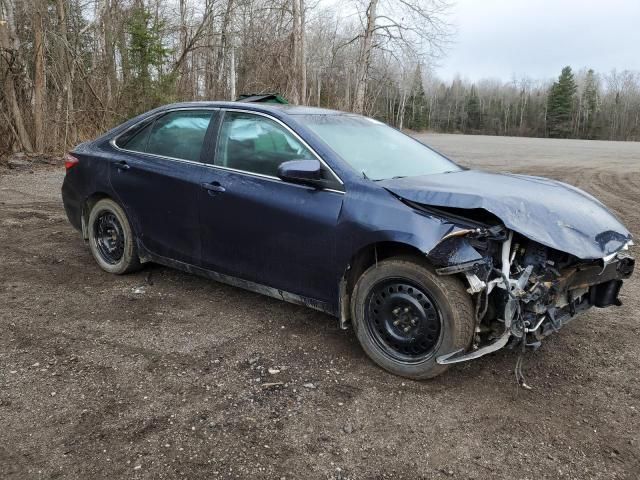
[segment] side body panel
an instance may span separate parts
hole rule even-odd
[[[216,182],[224,188],[224,192],[200,191],[198,202],[201,210],[201,227],[204,267],[296,294],[326,301],[330,299],[335,284],[332,280],[335,261],[336,227],[343,200],[343,194],[251,175],[220,169],[212,169],[206,173],[205,182],[211,183]]]
[[[95,194],[99,194],[112,197],[113,193],[109,180],[109,163],[99,156],[95,155],[95,146],[90,143],[78,145],[72,152],[75,157],[79,159],[79,164],[66,172],[62,187],[62,196],[64,208],[70,223],[78,230],[82,230],[82,218],[84,205],[88,198]]]
[[[354,255],[366,247],[381,242],[393,242],[413,247],[426,255],[447,235],[461,228],[450,220],[429,215],[411,208],[400,201],[384,189],[367,181],[360,183],[352,183],[349,187],[338,224],[337,235],[338,239],[336,262],[338,282]]]
[[[149,251],[162,256],[198,265],[201,257],[198,200],[201,179],[207,167],[203,165],[158,157],[140,153],[123,152],[112,149],[106,160],[110,163],[110,181],[117,200],[125,209],[140,243]],[[121,161],[127,165],[124,169]]]
[[[169,267],[178,269],[192,274],[196,274],[213,280],[275,298],[281,300],[315,309],[331,315],[338,316],[337,304],[318,300],[318,299],[297,294],[240,278],[172,259],[160,256],[152,253],[145,250],[143,253],[149,260]]]

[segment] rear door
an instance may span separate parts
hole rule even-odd
[[[344,195],[339,179],[325,166],[326,183],[329,188],[318,188],[284,182],[277,177],[277,167],[286,160],[318,158],[302,140],[283,124],[269,117],[250,112],[226,111],[222,117],[214,168],[205,173],[200,200],[204,263],[208,268],[285,291],[323,301],[330,300],[337,292],[334,264],[336,239],[336,226]]]
[[[181,109],[167,112],[118,137],[113,144],[117,152],[110,165],[110,179],[112,187],[132,222],[136,235],[144,247],[154,254],[192,264],[199,265],[201,256],[198,198],[201,178],[209,167],[205,166],[207,132],[213,128],[217,111],[212,109]]]

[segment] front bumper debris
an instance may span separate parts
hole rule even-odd
[[[453,364],[475,359],[503,348],[518,345],[524,347],[537,348],[544,337],[559,330],[572,320],[580,313],[592,307],[602,308],[621,305],[619,296],[623,281],[632,275],[636,261],[628,252],[628,244],[619,251],[600,260],[586,261],[575,260],[562,262],[552,260],[552,256],[547,254],[545,248],[538,245],[522,247],[514,239],[513,232],[509,232],[500,249],[500,268],[493,267],[497,254],[485,257],[482,262],[473,259],[475,266],[464,271],[469,285],[468,291],[476,297],[476,334],[471,348],[467,351],[459,350],[436,357],[437,364]],[[459,269],[447,267],[439,270],[439,274],[455,274]]]

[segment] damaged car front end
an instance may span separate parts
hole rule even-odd
[[[563,327],[580,313],[592,307],[602,308],[622,305],[618,297],[623,281],[632,275],[635,261],[628,251],[632,243],[630,232],[599,201],[585,193],[560,182],[534,177],[490,174],[485,172],[465,171],[430,178],[420,183],[413,179],[387,182],[386,188],[405,204],[421,214],[431,218],[446,219],[457,226],[426,254],[439,276],[455,275],[463,277],[474,300],[476,322],[471,346],[467,349],[456,350],[437,357],[438,364],[444,365],[472,360],[505,347],[538,348],[543,338]],[[462,189],[460,196],[444,185]],[[531,181],[534,189],[526,189]]]

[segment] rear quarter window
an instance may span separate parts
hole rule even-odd
[[[126,134],[116,140],[116,144],[118,147],[140,152],[145,152],[152,125],[152,122],[141,128],[140,128],[128,135]]]
[[[134,126],[118,136],[115,141],[115,145],[120,148],[138,151],[144,151],[150,130],[153,123],[153,119],[149,120],[146,120]]]

